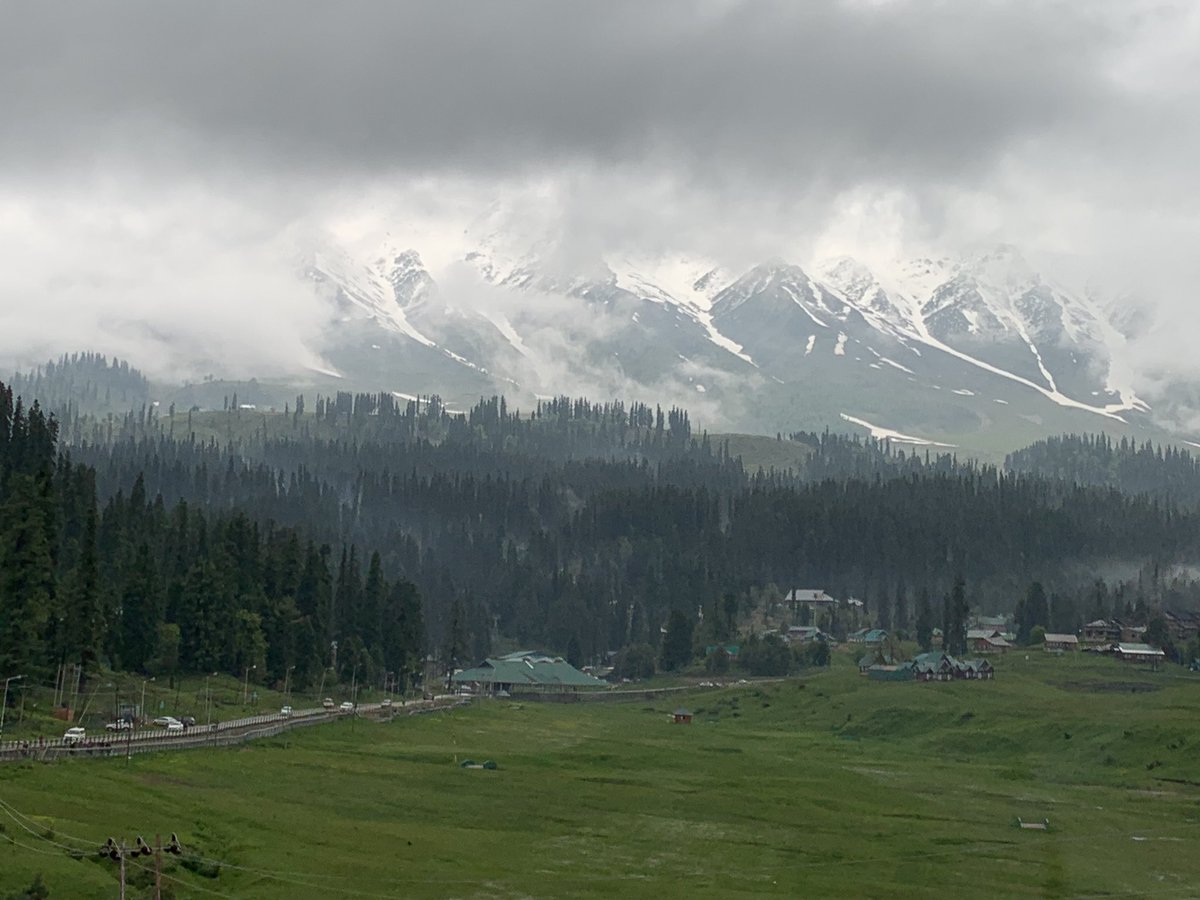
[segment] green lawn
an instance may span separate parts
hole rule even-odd
[[[36,819],[32,835],[2,810],[0,840],[0,885],[12,891],[43,871],[54,897],[114,897],[113,864],[72,858],[54,843],[84,846],[107,837],[177,831],[187,848],[234,865],[206,878],[175,866],[177,896],[294,897],[831,896],[918,896],[936,889],[954,896],[1195,896],[1200,879],[1200,738],[1200,676],[1132,671],[1108,660],[1053,658],[1034,652],[1002,659],[994,682],[931,684],[867,682],[841,656],[833,670],[806,679],[697,693],[684,701],[696,715],[692,726],[669,724],[667,714],[680,699],[590,704],[487,702],[466,710],[377,724],[341,722],[237,749],[0,768],[0,801]],[[1049,832],[1020,831],[1017,817],[1051,820]],[[460,769],[465,758],[498,761],[498,771]]]

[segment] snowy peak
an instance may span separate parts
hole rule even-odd
[[[790,303],[798,306],[811,317],[817,318],[817,324],[827,327],[817,316],[821,313],[832,313],[837,300],[819,285],[800,267],[778,260],[756,266],[713,297],[712,311],[715,318],[732,315],[747,304],[770,309],[787,308]]]
[[[884,330],[893,329],[899,333],[914,336],[920,334],[919,317],[912,301],[894,290],[887,289],[868,267],[855,259],[843,256],[822,263],[818,268],[823,282],[839,293],[851,304],[858,308],[866,317],[877,321]]]
[[[417,251],[409,249],[396,254],[389,259],[385,257],[377,261],[376,268],[391,287],[395,303],[404,309],[410,309],[431,299],[437,293],[437,286],[430,274],[423,265],[420,255]]]

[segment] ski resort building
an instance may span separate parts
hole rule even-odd
[[[478,666],[455,673],[450,681],[457,686],[468,686],[481,693],[565,693],[608,686],[605,682],[579,670],[561,658],[533,651],[519,651],[500,657],[486,659]]]

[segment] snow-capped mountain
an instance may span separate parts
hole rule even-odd
[[[629,395],[703,406],[713,425],[771,431],[808,427],[820,422],[882,423],[878,430],[960,437],[984,429],[1099,428],[1136,419],[1147,410],[1121,373],[1122,334],[1092,297],[1071,291],[1031,267],[1014,248],[1003,246],[958,258],[924,257],[875,269],[847,256],[809,267],[775,259],[735,275],[702,258],[635,257],[567,258],[549,243],[521,253],[501,252],[490,238],[462,252],[458,263],[436,274],[424,265],[419,247],[387,248],[361,263],[338,251],[314,254],[305,274],[330,297],[335,319],[331,342],[342,373],[356,381],[385,374],[392,389],[409,393],[445,390],[444,381],[472,395],[490,389],[529,397],[562,392]],[[371,328],[388,336],[389,350],[370,338]]]

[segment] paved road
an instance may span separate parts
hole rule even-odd
[[[61,738],[42,741],[11,741],[0,745],[0,762],[27,759],[47,760],[64,757],[109,756],[131,755],[137,753],[232,745],[263,737],[269,737],[297,728],[326,723],[355,715],[379,721],[387,721],[394,717],[461,705],[464,701],[457,697],[439,697],[432,700],[398,702],[389,707],[379,704],[360,704],[355,711],[328,710],[320,707],[295,711],[286,717],[278,713],[248,717],[207,725],[197,725],[180,732],[169,732],[161,728],[145,728],[123,733],[109,732],[91,733],[83,742],[67,743]]]

